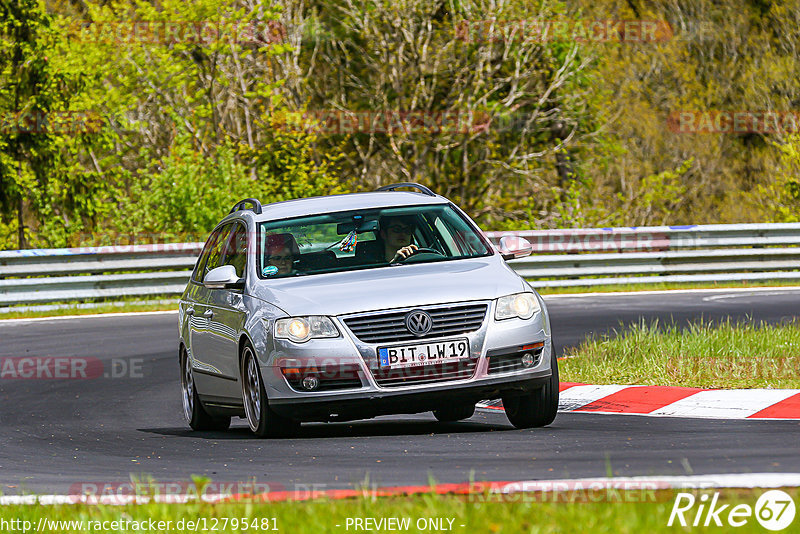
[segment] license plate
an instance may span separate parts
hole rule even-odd
[[[469,344],[467,339],[458,339],[441,342],[378,348],[378,354],[381,368],[395,369],[400,368],[416,367],[460,360],[469,358]]]

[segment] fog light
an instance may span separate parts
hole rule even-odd
[[[318,388],[320,383],[318,377],[311,375],[303,378],[302,383],[303,388],[309,391],[312,391]]]
[[[521,358],[521,362],[524,367],[529,368],[534,366],[535,362],[535,358],[533,354],[529,353],[525,353]]]

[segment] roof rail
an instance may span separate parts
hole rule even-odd
[[[255,213],[260,215],[262,212],[262,207],[260,201],[254,198],[248,198],[240,201],[235,204],[229,213],[230,214],[240,210],[249,209]],[[245,205],[249,203],[253,206],[250,208],[246,208]]]
[[[394,191],[398,188],[403,187],[410,187],[418,189],[422,193],[429,196],[436,196],[436,194],[429,188],[417,183],[411,182],[401,182],[380,187],[375,191]]]

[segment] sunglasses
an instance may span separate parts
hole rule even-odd
[[[393,233],[402,234],[411,234],[413,230],[412,226],[393,225],[386,228]]]
[[[287,255],[285,256],[269,256],[267,259],[271,261],[275,261],[279,262],[286,261],[290,261],[294,260],[292,255]]]

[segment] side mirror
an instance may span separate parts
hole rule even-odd
[[[531,243],[524,238],[513,236],[505,236],[500,239],[497,249],[505,260],[521,258],[529,256],[533,250]]]
[[[244,289],[244,279],[238,277],[234,266],[230,265],[225,265],[213,269],[207,273],[203,280],[203,284],[206,288],[213,289]]]

